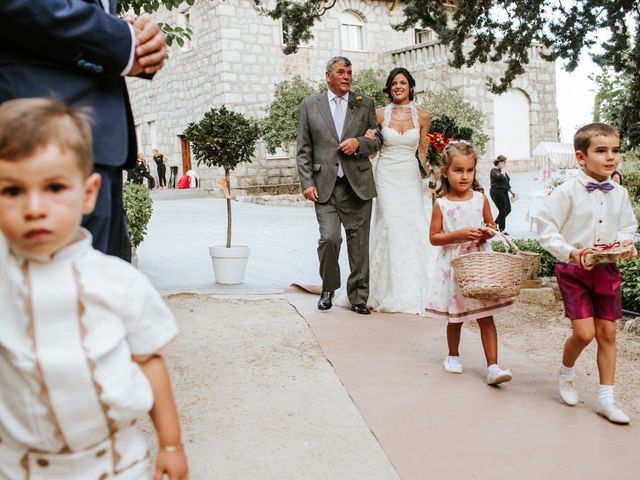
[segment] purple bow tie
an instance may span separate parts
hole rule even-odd
[[[588,182],[585,186],[589,193],[593,192],[594,190],[598,189],[606,193],[613,189],[614,187],[611,183],[607,182],[603,183],[600,183]]]

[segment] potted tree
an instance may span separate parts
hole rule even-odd
[[[216,282],[223,284],[242,284],[250,249],[247,245],[232,245],[232,216],[230,187],[230,173],[241,163],[251,161],[260,132],[256,121],[236,112],[230,111],[224,105],[210,109],[200,121],[190,123],[184,133],[191,143],[193,153],[198,165],[204,164],[209,167],[220,167],[224,169],[223,190],[226,198],[227,208],[227,226],[226,245],[211,245],[209,250],[212,261]]]

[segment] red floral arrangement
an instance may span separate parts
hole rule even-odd
[[[441,133],[431,133],[427,135],[427,139],[430,145],[437,153],[441,153],[446,146],[452,139],[448,137]]]

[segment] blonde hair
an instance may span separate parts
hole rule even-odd
[[[18,160],[30,156],[40,149],[55,144],[60,150],[73,152],[86,179],[93,172],[93,162],[92,139],[89,114],[87,109],[72,107],[57,99],[49,98],[26,98],[6,101],[0,105],[0,158],[4,160]]]
[[[472,144],[464,140],[453,140],[448,143],[440,155],[440,164],[441,168],[448,168],[451,164],[453,157],[457,154],[464,156],[472,157],[474,161],[474,168],[477,164],[478,158],[475,150]],[[441,175],[441,184],[435,195],[439,197],[446,196],[451,190],[451,186],[445,175]],[[474,177],[472,185],[472,190],[481,191],[483,190],[476,177],[476,172],[474,172]]]

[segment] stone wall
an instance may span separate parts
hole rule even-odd
[[[399,12],[389,13],[385,1],[338,0],[335,6],[314,29],[314,39],[294,55],[286,56],[282,53],[282,32],[280,23],[257,13],[250,0],[198,1],[189,10],[194,34],[190,49],[185,50],[175,45],[170,48],[168,65],[151,81],[128,79],[141,150],[150,159],[151,149],[156,148],[168,155],[171,165],[177,165],[182,175],[181,144],[179,137],[190,122],[197,121],[210,108],[224,104],[231,109],[253,117],[262,117],[273,96],[275,85],[298,74],[314,83],[324,80],[326,60],[335,55],[344,55],[351,59],[355,70],[380,63],[383,51],[411,43],[413,32],[397,32],[390,26],[401,18]],[[287,158],[268,158],[264,145],[259,145],[253,163],[238,167],[231,185],[238,187],[240,193],[250,195],[261,189],[269,193],[297,191],[299,185],[293,149]],[[341,51],[339,34],[339,13],[345,10],[356,12],[366,21],[364,29],[364,51]],[[222,175],[221,169],[198,168],[203,187],[217,189]],[[156,18],[175,25],[178,12],[161,10]]]
[[[156,148],[169,156],[169,164],[177,166],[182,175],[181,142],[179,137],[190,122],[198,121],[211,107],[225,105],[231,109],[253,117],[262,117],[272,99],[275,85],[297,74],[314,83],[323,81],[326,61],[334,55],[344,55],[352,60],[355,72],[366,67],[377,66],[386,69],[399,65],[406,66],[415,74],[419,89],[453,88],[485,113],[487,124],[486,132],[491,138],[493,133],[492,95],[484,87],[484,76],[496,74],[497,68],[488,64],[456,71],[446,65],[446,49],[440,45],[414,46],[414,31],[398,32],[391,27],[402,19],[401,4],[392,12],[388,11],[389,2],[372,0],[339,0],[314,28],[314,39],[295,54],[286,57],[282,52],[282,32],[280,23],[257,13],[251,0],[198,0],[189,10],[193,34],[190,48],[170,47],[167,66],[151,81],[128,79],[141,152],[150,159],[152,149]],[[236,193],[246,195],[261,193],[290,193],[298,191],[299,185],[295,161],[295,149],[291,148],[281,157],[267,156],[264,145],[259,144],[253,162],[239,167],[234,173],[232,187]],[[522,89],[531,98],[531,147],[541,139],[555,138],[557,112],[555,104],[555,77],[553,64],[535,60],[528,73],[516,81],[515,86]],[[340,45],[340,13],[344,11],[356,12],[364,21],[364,51],[342,51]],[[197,167],[193,158],[193,167],[198,170],[203,188],[219,189],[222,170]],[[179,12],[162,10],[156,15],[159,21],[175,24]],[[490,143],[485,159],[493,158],[493,148]],[[519,170],[518,165],[509,165],[512,171]]]

